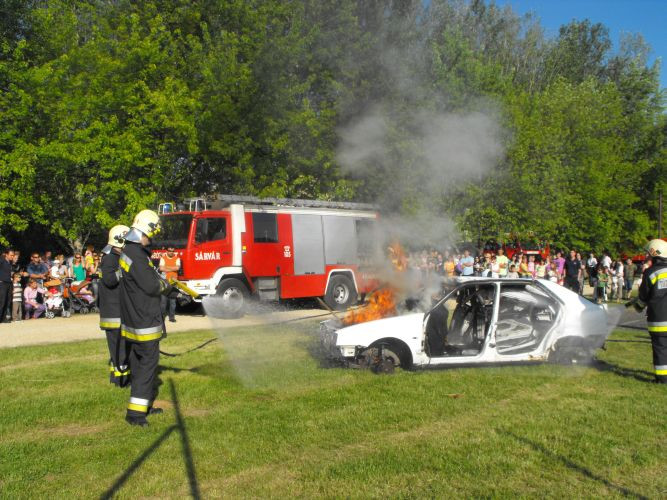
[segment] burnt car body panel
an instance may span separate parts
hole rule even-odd
[[[330,357],[352,365],[368,359],[369,350],[384,349],[396,364],[405,367],[436,367],[552,361],[572,361],[590,359],[597,349],[603,345],[608,333],[605,309],[559,285],[548,281],[524,279],[459,278],[449,283],[451,290],[426,313],[415,313],[342,327],[332,320],[321,323],[321,342]]]

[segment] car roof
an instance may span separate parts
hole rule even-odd
[[[456,283],[461,283],[461,284],[470,282],[483,283],[511,283],[524,284],[530,282],[536,282],[537,280],[530,278],[491,278],[487,277],[465,276],[459,276],[452,279],[445,279],[445,282],[450,281],[450,280]]]

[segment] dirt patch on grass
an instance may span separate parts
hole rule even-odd
[[[210,415],[213,411],[209,409],[198,408],[194,408],[192,409],[188,409],[184,411],[185,416],[192,417],[204,417]]]
[[[37,442],[48,439],[63,437],[76,437],[101,433],[106,431],[113,425],[110,423],[106,423],[94,425],[85,425],[74,423],[59,426],[42,428],[33,430],[29,433],[11,436],[8,441],[17,443],[20,442]]]
[[[299,483],[297,474],[286,468],[281,465],[268,464],[249,468],[227,477],[206,481],[202,483],[202,492],[207,496],[215,497],[222,496],[247,498],[247,491],[257,491],[258,484],[265,485],[267,491],[290,491],[290,496],[298,496],[297,488]]]
[[[0,372],[1,372],[19,369],[41,367],[56,364],[70,364],[75,362],[88,361],[103,360],[105,359],[104,355],[96,354],[95,355],[79,356],[64,358],[58,358],[38,360],[0,366]]]
[[[153,402],[153,406],[156,407],[160,408],[164,410],[169,410],[173,409],[173,404],[171,401],[165,400],[156,400]]]
[[[187,408],[182,410],[183,416],[194,417],[203,417],[208,415],[212,413],[212,410],[204,408]],[[162,409],[166,411],[173,410],[174,406],[172,401],[159,399],[154,401],[153,405]]]

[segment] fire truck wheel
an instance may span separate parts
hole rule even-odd
[[[245,284],[240,280],[233,278],[228,278],[221,281],[217,289],[216,294],[221,300],[222,309],[221,314],[223,318],[228,319],[238,318],[244,315],[246,304],[249,296],[249,292]]]
[[[325,302],[331,309],[338,310],[345,310],[357,301],[357,293],[354,284],[350,278],[344,275],[336,275],[331,278],[325,297]]]

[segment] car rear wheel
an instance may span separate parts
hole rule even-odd
[[[588,364],[592,362],[594,357],[594,353],[590,347],[586,346],[582,339],[570,337],[565,337],[557,342],[552,351],[548,357],[548,361],[552,363],[564,365],[579,364]]]
[[[219,302],[219,313],[222,318],[228,319],[239,318],[244,315],[249,295],[248,289],[243,282],[235,278],[228,278],[222,280],[218,286],[216,292]]]
[[[353,282],[347,275],[336,275],[331,278],[324,299],[325,303],[333,310],[344,310],[356,303],[358,295]]]

